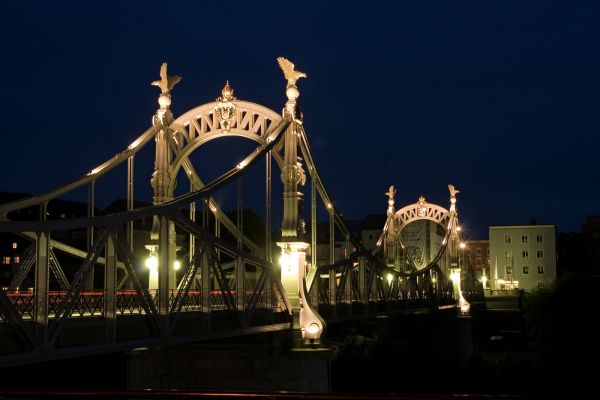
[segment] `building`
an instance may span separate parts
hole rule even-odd
[[[554,282],[557,276],[556,267],[556,233],[554,225],[528,225],[524,226],[493,226],[489,228],[490,270],[491,290],[503,290],[522,289],[529,291],[547,286]]]
[[[490,259],[489,240],[470,240],[465,242],[466,246],[466,254],[474,271],[478,278],[485,276],[489,278],[490,271],[489,264]],[[489,279],[486,279],[486,288],[489,288],[490,283]]]

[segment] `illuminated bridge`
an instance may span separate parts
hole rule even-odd
[[[456,308],[468,314],[470,303],[482,301],[482,288],[462,251],[455,190],[450,184],[449,210],[421,200],[398,210],[394,208],[394,187],[389,188],[387,219],[375,252],[367,250],[349,230],[319,175],[299,108],[296,80],[305,76],[284,58],[277,59],[285,75],[287,100],[281,114],[257,104],[236,99],[228,82],[217,101],[196,107],[175,118],[170,109],[173,87],[181,78],[167,75],[166,63],[161,70],[161,79],[152,83],[162,89],[151,127],[132,141],[127,148],[78,179],[48,193],[0,205],[0,233],[17,235],[28,243],[9,286],[0,290],[0,365],[4,366],[142,347],[182,343],[263,332],[296,331],[299,346],[316,346],[326,331],[327,324],[385,314]],[[241,160],[231,160],[231,168],[208,183],[202,180],[190,157],[200,146],[231,136],[252,140],[257,146]],[[95,216],[96,183],[109,174],[126,165],[127,211]],[[155,145],[155,163],[151,179],[153,206],[134,208],[134,161],[137,153]],[[243,221],[244,197],[249,191],[264,198],[265,246],[259,246],[245,234]],[[47,219],[49,202],[88,188],[88,217]],[[320,216],[329,220],[329,261],[317,263],[317,228]],[[231,218],[218,205],[223,193],[234,193],[238,218]],[[81,249],[61,240],[65,232],[85,232],[88,244]],[[277,241],[277,257],[271,231],[274,209],[282,209],[281,237]],[[282,182],[283,194],[272,197],[273,163]],[[151,221],[142,244],[134,232],[140,221]],[[13,217],[26,209],[39,211],[39,219],[32,221]],[[261,175],[262,184],[248,188],[243,179],[252,173]],[[189,182],[189,192],[175,196],[178,177]],[[66,263],[76,259],[78,267],[72,279],[64,273]],[[302,203],[306,193],[310,207],[310,224],[305,224]],[[344,243],[343,257],[334,257],[336,240]],[[22,287],[26,278],[35,282],[31,288]],[[277,208],[273,202],[284,202]]]

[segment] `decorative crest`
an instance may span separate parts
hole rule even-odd
[[[425,198],[426,197],[420,196],[418,201],[418,205],[417,216],[420,218],[424,218],[427,214],[427,204]]]
[[[167,75],[167,63],[163,63],[160,70],[160,80],[154,81],[150,85],[158,86],[161,90],[161,94],[168,95],[170,94],[170,90],[179,82],[183,79],[178,75],[170,76]]]
[[[218,102],[214,109],[215,114],[219,123],[220,127],[225,133],[229,132],[231,128],[232,122],[236,114],[236,107],[232,100],[237,100],[233,95],[234,90],[230,86],[227,79],[226,84],[222,90],[221,96],[215,100]]]
[[[293,63],[287,59],[283,57],[278,57],[277,60],[287,82],[288,87],[292,86],[296,86],[296,81],[300,78],[305,78],[308,76],[304,72],[296,71]]]

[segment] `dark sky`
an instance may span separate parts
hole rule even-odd
[[[126,147],[133,139],[146,130],[157,107],[158,88],[149,86],[163,61],[169,62],[169,72],[184,77],[173,93],[173,110],[176,115],[217,98],[226,79],[230,80],[238,98],[257,102],[279,112],[285,101],[285,83],[274,59],[285,55],[310,76],[299,83],[306,128],[320,173],[339,209],[350,218],[386,210],[385,192],[391,183],[398,187],[397,206],[414,202],[420,195],[448,207],[447,183],[452,183],[461,190],[458,207],[469,237],[486,237],[488,225],[526,225],[533,216],[541,223],[556,224],[560,231],[577,231],[587,215],[600,214],[600,125],[598,117],[600,88],[600,2],[498,1],[338,2],[174,2],[44,2],[0,1],[2,56],[0,61],[2,129],[2,145],[0,190],[41,193],[80,176]],[[204,156],[222,158],[222,154],[206,152]]]

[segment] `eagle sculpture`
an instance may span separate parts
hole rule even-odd
[[[389,188],[388,192],[384,193],[390,198],[388,199],[393,199],[395,195],[396,191],[393,185]]]
[[[162,94],[169,94],[170,90],[179,82],[183,79],[178,75],[170,76],[167,75],[167,63],[163,63],[160,70],[160,80],[154,81],[150,85],[158,86],[161,90]]]
[[[455,197],[457,193],[461,192],[455,188],[453,185],[449,184],[448,187],[448,188],[450,192],[451,197]]]
[[[295,86],[296,82],[300,78],[306,78],[307,76],[306,74],[300,71],[296,71],[293,63],[283,57],[278,57],[277,60],[279,65],[283,72],[285,77],[288,82],[287,86]]]

